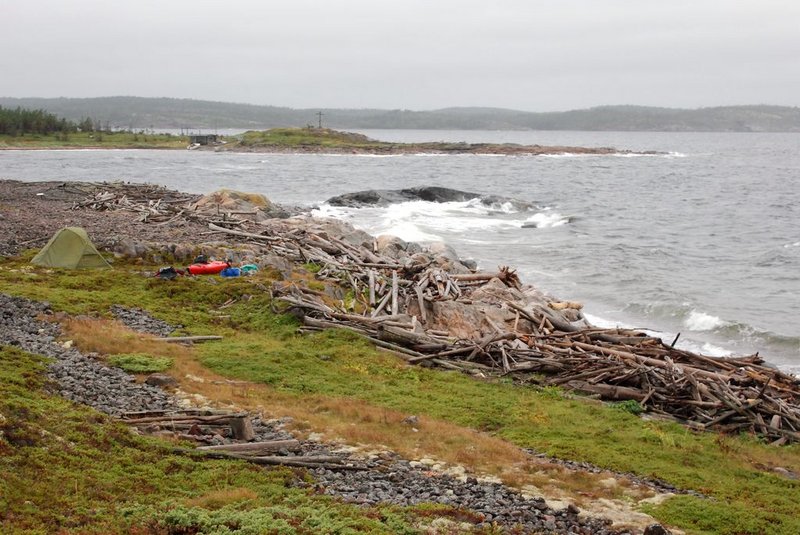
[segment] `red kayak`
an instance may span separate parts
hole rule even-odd
[[[230,265],[226,262],[222,261],[211,261],[211,262],[200,264],[193,264],[188,266],[188,272],[194,275],[207,274],[217,274]]]

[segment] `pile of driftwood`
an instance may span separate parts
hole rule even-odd
[[[305,330],[344,328],[366,336],[378,346],[395,352],[411,363],[428,363],[449,369],[487,376],[520,374],[523,380],[567,387],[613,401],[634,400],[650,413],[667,417],[699,429],[713,428],[725,432],[752,431],[779,443],[800,440],[800,386],[797,379],[765,365],[757,355],[738,358],[713,358],[674,348],[640,332],[620,329],[573,328],[542,311],[535,311],[507,303],[540,327],[533,333],[498,332],[478,340],[453,339],[441,331],[427,331],[416,317],[384,315],[377,317],[342,313],[301,290],[279,298],[293,307],[303,311]]]
[[[131,412],[123,414],[120,419],[124,423],[137,429],[144,434],[172,436],[186,440],[190,440],[200,443],[209,443],[213,436],[227,436],[233,439],[248,441],[254,438],[254,431],[248,414],[195,409],[176,411],[159,411]]]
[[[302,313],[306,330],[341,328],[352,330],[413,363],[427,363],[444,368],[488,376],[513,374],[522,380],[566,387],[614,401],[634,400],[650,414],[672,419],[697,429],[713,429],[725,432],[751,431],[779,444],[800,441],[800,381],[764,364],[758,355],[735,358],[715,358],[678,349],[636,330],[594,328],[583,322],[569,322],[558,312],[560,302],[540,306],[510,301],[499,305],[515,312],[517,319],[512,325],[495,325],[494,333],[479,339],[454,339],[447,330],[427,329],[429,302],[447,300],[470,303],[473,290],[495,279],[514,289],[522,286],[514,271],[504,266],[495,273],[453,274],[430,263],[399,260],[378,254],[377,247],[371,249],[328,236],[305,231],[270,236],[228,231],[266,246],[296,262],[315,263],[321,266],[316,278],[331,281],[351,290],[352,300],[333,303],[320,292],[298,285],[283,286],[276,297]],[[527,320],[531,332],[521,332],[517,327],[519,320]],[[406,314],[412,301],[417,315]]]
[[[345,328],[356,332],[413,363],[424,363],[485,376],[514,374],[524,380],[567,387],[614,401],[633,400],[650,413],[671,418],[697,429],[712,428],[727,432],[752,431],[779,443],[800,440],[800,384],[796,378],[769,367],[756,355],[737,358],[714,358],[677,349],[657,338],[635,330],[594,328],[583,322],[569,322],[558,311],[558,302],[543,306],[507,301],[499,305],[515,312],[518,321],[511,325],[495,325],[495,332],[480,339],[455,339],[445,330],[426,329],[428,303],[439,300],[456,300],[469,303],[472,290],[496,279],[511,287],[521,287],[514,271],[504,267],[495,273],[453,274],[439,268],[380,257],[376,252],[328,237],[313,236],[306,233],[301,237],[270,237],[286,253],[299,260],[320,263],[318,278],[332,280],[352,289],[354,303],[333,303],[318,291],[295,285],[279,289],[277,298],[302,313],[306,330]],[[516,328],[521,318],[535,327],[524,333]],[[414,317],[406,313],[412,301],[416,301]]]
[[[309,468],[325,468],[333,470],[365,470],[363,466],[339,455],[308,454],[304,452],[301,442],[295,439],[282,439],[254,441],[256,437],[250,417],[247,413],[236,413],[221,411],[194,409],[187,409],[178,411],[154,411],[125,413],[120,417],[120,421],[135,428],[144,434],[172,437],[195,442],[199,444],[208,443],[211,436],[225,436],[228,443],[215,445],[202,445],[193,449],[173,448],[174,453],[217,459],[233,458],[260,465],[279,465]]]
[[[220,210],[215,214],[200,213],[190,208],[191,204],[197,201],[200,196],[186,194],[170,190],[162,186],[143,184],[112,183],[87,195],[86,199],[73,203],[73,209],[90,209],[100,211],[124,210],[138,214],[137,221],[162,225],[171,224],[181,219],[211,223],[227,227],[236,228],[248,222],[235,214]]]
[[[307,468],[323,468],[331,470],[353,471],[366,470],[366,466],[353,462],[349,458],[338,455],[319,455],[303,454],[300,441],[292,439],[278,440],[199,447],[192,450],[184,450],[177,448],[173,451],[218,459],[233,458],[260,465],[278,465]],[[276,456],[275,453],[284,453]]]
[[[758,356],[735,358],[713,358],[670,347],[660,340],[638,332],[619,329],[561,329],[550,322],[546,314],[537,315],[528,310],[521,312],[540,322],[541,328],[534,334],[500,333],[477,340],[454,340],[441,331],[426,331],[415,318],[387,316],[377,318],[342,313],[297,293],[279,298],[303,311],[306,330],[345,328],[367,337],[377,345],[395,352],[411,363],[430,363],[444,368],[488,376],[520,374],[523,380],[562,386],[615,401],[634,400],[650,413],[670,418],[697,429],[713,428],[725,432],[752,431],[779,443],[800,440],[800,386],[796,378],[764,365]]]

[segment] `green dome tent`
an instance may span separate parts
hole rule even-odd
[[[57,232],[32,260],[31,263],[46,267],[69,268],[91,268],[110,267],[110,265],[100,254],[92,243],[84,229],[79,227],[65,227]]]

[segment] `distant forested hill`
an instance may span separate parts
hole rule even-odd
[[[317,123],[317,112],[322,110],[324,126],[340,129],[373,128],[394,129],[566,130],[671,131],[800,132],[800,108],[761,105],[682,109],[629,106],[604,106],[587,109],[562,112],[536,113],[497,108],[451,108],[429,111],[362,109],[300,109],[184,99],[127,97],[73,98],[0,98],[0,107],[41,109],[76,122],[88,117],[101,124],[137,130],[152,128],[179,128],[198,129],[231,128],[258,129],[289,126],[304,126]]]

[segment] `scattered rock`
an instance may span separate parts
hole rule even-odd
[[[117,415],[131,411],[163,410],[176,408],[175,401],[161,389],[147,384],[136,383],[131,375],[118,368],[109,367],[71,347],[65,347],[56,341],[60,329],[57,324],[38,320],[40,314],[52,314],[48,303],[38,303],[26,299],[0,294],[0,343],[15,346],[27,352],[47,356],[54,359],[48,366],[48,376],[55,382],[55,392],[67,399],[88,405],[108,414]]]
[[[402,420],[402,423],[411,426],[417,426],[419,423],[419,417],[415,415],[412,415],[407,417]]]
[[[418,200],[441,203],[446,202],[463,202],[475,199],[486,205],[510,204],[518,209],[530,209],[536,206],[529,202],[500,196],[462,191],[443,187],[429,186],[425,187],[409,188],[397,190],[367,190],[340,195],[327,200],[328,204],[335,206],[360,207],[369,206],[387,206],[392,204]]]
[[[136,331],[150,334],[162,337],[167,337],[176,330],[182,327],[182,325],[172,325],[164,321],[154,318],[147,312],[139,308],[130,308],[119,305],[112,305],[111,310],[112,314],[122,323],[126,326]]]
[[[651,524],[644,529],[643,535],[671,535],[671,532],[659,524]]]
[[[796,480],[798,479],[798,475],[795,473],[785,468],[781,467],[775,467],[774,469],[773,467],[773,472],[777,473],[789,479]]]
[[[178,386],[178,382],[175,378],[170,375],[161,373],[155,373],[150,375],[145,379],[145,383],[149,385],[164,388],[173,388]]]
[[[377,456],[366,464],[371,470],[361,471],[333,471],[322,468],[311,471],[315,479],[315,485],[325,493],[337,496],[354,503],[367,504],[387,503],[402,506],[414,505],[422,503],[438,503],[466,509],[474,512],[470,528],[487,529],[501,527],[503,531],[518,531],[526,533],[563,533],[604,535],[620,532],[610,527],[610,521],[579,516],[577,508],[572,505],[560,510],[549,508],[542,498],[525,498],[518,492],[498,483],[466,478],[462,481],[448,475],[431,472],[431,463],[436,464],[432,459],[423,459],[418,462],[399,460],[386,461]]]

